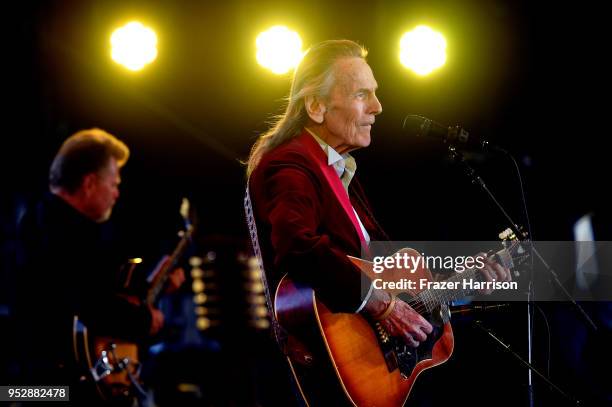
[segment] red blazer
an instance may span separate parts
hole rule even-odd
[[[272,292],[284,273],[288,273],[294,281],[310,285],[319,297],[333,312],[355,312],[360,305],[369,285],[369,279],[347,259],[346,254],[361,258],[361,240],[353,219],[339,200],[324,173],[328,158],[318,143],[308,132],[304,131],[301,135],[265,154],[251,176],[250,181],[251,198],[258,229],[258,235],[267,276]],[[350,201],[372,240],[382,239],[385,233],[377,228],[363,191],[355,177],[349,186]]]

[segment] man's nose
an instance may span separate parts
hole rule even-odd
[[[377,115],[381,113],[382,111],[382,106],[379,100],[376,95],[372,95],[371,101],[370,112],[372,114]]]

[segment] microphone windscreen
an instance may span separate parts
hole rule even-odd
[[[412,114],[405,117],[403,121],[402,127],[405,132],[409,135],[413,135],[421,137],[427,134],[431,121],[422,116]]]

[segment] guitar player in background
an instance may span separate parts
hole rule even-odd
[[[71,329],[74,315],[78,316],[92,332],[138,342],[158,334],[164,324],[163,312],[153,306],[130,301],[119,292],[118,270],[125,261],[113,237],[112,223],[108,222],[119,195],[120,171],[129,158],[129,149],[124,143],[105,131],[96,128],[80,131],[66,139],[53,160],[49,175],[49,193],[38,203],[26,212],[19,224],[17,319],[20,329],[16,336],[22,354],[23,384],[46,384],[71,385],[71,400],[79,397],[75,382]],[[183,269],[177,268],[169,274],[168,291],[176,290],[185,280]],[[80,395],[87,398],[94,395]]]
[[[295,71],[285,113],[254,144],[247,164],[248,192],[257,229],[258,241],[271,295],[285,272],[294,282],[312,287],[318,300],[333,313],[359,313],[369,320],[379,322],[391,336],[402,338],[409,346],[416,348],[428,338],[433,326],[405,302],[397,300],[385,291],[371,288],[366,294],[362,292],[362,286],[371,287],[369,279],[347,256],[361,257],[361,247],[372,241],[390,240],[373,216],[364,192],[355,175],[357,165],[349,152],[369,146],[376,116],[382,112],[382,106],[376,95],[378,85],[366,60],[366,50],[356,43],[348,40],[331,40],[317,44],[308,51]],[[309,375],[308,370],[318,364],[317,355],[303,357],[309,352],[307,344],[292,344],[290,340],[286,345],[294,355],[293,370],[302,356],[305,376]],[[511,272],[498,264],[487,260],[482,272],[486,280],[509,281]],[[328,388],[320,379],[306,402],[312,405],[329,405],[337,400],[328,400]],[[298,381],[299,391],[307,393],[308,383]]]

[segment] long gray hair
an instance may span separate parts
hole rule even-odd
[[[328,97],[334,83],[334,65],[337,60],[348,57],[366,58],[367,52],[361,45],[349,40],[328,40],[311,47],[306,53],[294,73],[286,110],[283,114],[277,117],[269,129],[257,139],[252,148],[247,163],[247,178],[251,175],[265,153],[273,149],[287,141],[301,134],[308,118],[304,101],[306,97],[314,95],[324,98]]]

